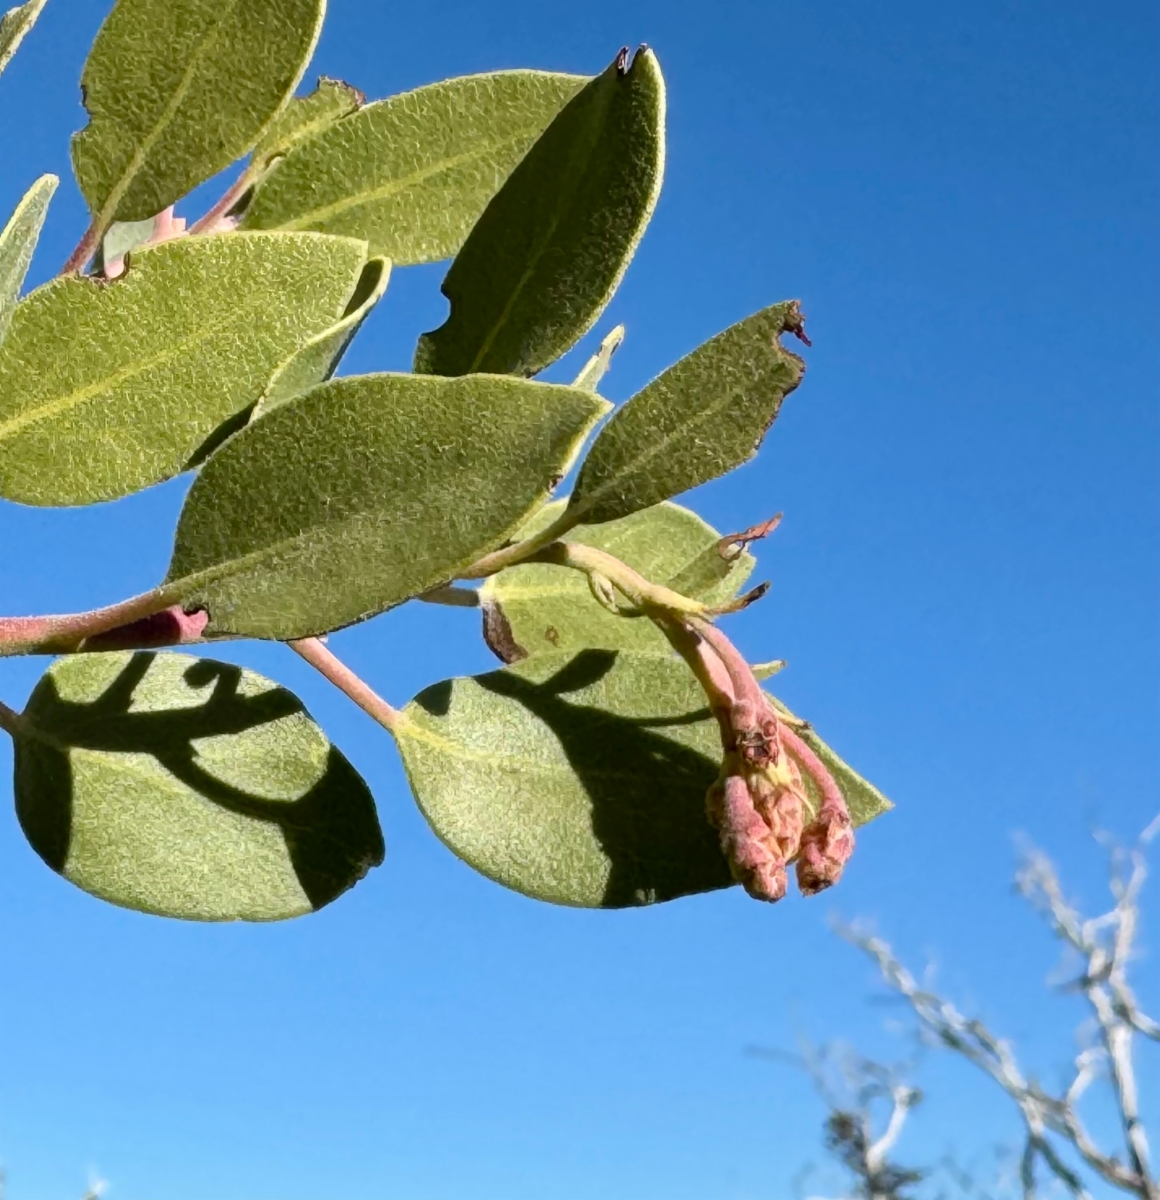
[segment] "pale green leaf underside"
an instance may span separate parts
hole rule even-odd
[[[348,305],[347,314],[337,323],[306,343],[278,368],[272,377],[254,411],[256,417],[329,379],[363,322],[386,291],[390,274],[390,262],[379,258],[370,260]]]
[[[540,654],[498,672],[447,681],[425,690],[408,706],[396,734],[410,781],[425,817],[448,847],[471,866],[506,886],[543,900],[585,907],[618,907],[656,902],[732,885],[732,879],[705,814],[705,792],[716,777],[721,755],[718,728],[689,669],[678,659],[645,652],[592,650]],[[886,802],[847,791],[856,825],[883,811]],[[856,775],[838,775],[844,790]]]
[[[311,229],[366,238],[372,254],[386,255],[397,265],[436,261],[454,255],[496,191],[558,111],[587,81],[582,77],[532,71],[507,71],[452,79],[367,105],[296,146],[262,181],[243,217],[243,228]]]
[[[0,234],[0,343],[5,337],[46,216],[49,203],[59,183],[57,176],[48,174],[39,178],[25,194]]]
[[[157,226],[157,216],[137,221],[115,222],[109,227],[102,240],[99,263],[101,271],[105,271],[107,265],[121,259],[127,254],[147,244],[153,236]]]
[[[364,243],[314,234],[263,233],[181,238],[136,252],[127,274],[111,283],[80,277],[58,278],[32,293],[16,307],[7,339],[0,348],[0,496],[36,505],[86,504],[118,497],[178,474],[220,425],[255,404],[274,370],[308,339],[333,325],[343,312],[365,264]]]
[[[310,718],[295,696],[263,677],[229,664],[170,653],[76,655],[56,661],[34,689],[15,748],[15,789],[18,818],[30,843],[47,864],[85,891],[122,906],[173,917],[200,920],[277,920],[304,914],[328,904],[383,859],[383,844],[371,796],[364,782]]]
[[[587,390],[597,391],[601,382],[611,367],[612,358],[623,342],[625,335],[625,325],[618,325],[606,335],[596,353],[591,356],[575,379],[572,385]]]
[[[287,639],[322,633],[368,617],[448,580],[501,543],[541,504],[606,405],[596,396],[570,388],[487,376],[451,380],[386,374],[335,379],[273,408],[212,455],[193,486],[180,519],[165,593],[187,605],[203,605],[210,617],[208,633]]]
[[[415,371],[450,376],[480,371],[531,376],[568,351],[596,321],[619,284],[655,207],[663,177],[665,90],[655,55],[643,47],[628,67],[621,57],[569,101],[515,170],[481,216],[449,270],[442,288],[452,307],[446,324],[420,338],[415,360]]]
[[[365,103],[365,97],[358,89],[345,82],[323,76],[319,78],[315,91],[306,96],[292,99],[268,127],[253,152],[253,161],[260,167],[267,166],[277,157],[286,155],[295,145],[318,134],[335,122],[357,111]]]
[[[510,662],[526,654],[594,648],[644,650],[667,654],[670,645],[653,623],[645,617],[622,617],[611,613],[594,599],[584,576],[575,570],[543,564],[528,564],[509,568],[488,579],[480,591],[489,643],[501,658]],[[613,522],[590,526],[581,525],[569,531],[565,539],[597,547],[617,557],[651,581],[710,604],[721,604],[734,597],[751,574],[755,559],[746,552],[728,560],[717,550],[721,535],[690,510],[668,502]],[[567,502],[559,501],[547,506],[520,534],[530,536],[559,516]]]
[[[27,2],[9,9],[0,18],[0,73],[2,73],[18,49],[21,42],[35,23],[48,0],[27,0]]]
[[[604,522],[646,508],[724,474],[752,458],[785,397],[799,383],[805,368],[802,360],[782,347],[779,338],[788,330],[800,327],[800,314],[794,302],[769,307],[725,330],[672,366],[619,409],[598,436],[584,462],[571,501],[587,522]]]
[[[82,76],[82,88],[91,123],[72,139],[72,166],[98,226],[105,229],[112,221],[138,221],[156,214],[251,149],[299,83],[317,39],[325,9],[325,0],[118,0],[96,37]]]

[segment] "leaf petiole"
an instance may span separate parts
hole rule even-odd
[[[379,695],[326,647],[318,638],[310,638],[287,641],[287,645],[309,663],[373,719],[393,734],[403,719],[403,715]]]

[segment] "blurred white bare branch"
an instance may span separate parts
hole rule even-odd
[[[1083,995],[1091,1009],[1099,1037],[1075,1056],[1068,1084],[1058,1093],[1049,1092],[1021,1069],[1011,1044],[993,1034],[981,1020],[967,1018],[952,1002],[921,986],[885,941],[856,927],[839,926],[840,934],[873,958],[888,986],[905,998],[925,1031],[989,1075],[1020,1109],[1026,1134],[1020,1173],[1024,1200],[1033,1200],[1037,1193],[1036,1170],[1041,1163],[1075,1200],[1091,1200],[1081,1172],[1083,1165],[1109,1185],[1145,1200],[1160,1200],[1160,1187],[1150,1163],[1148,1144],[1140,1114],[1134,1051],[1136,1035],[1160,1042],[1160,1023],[1141,1011],[1128,976],[1138,925],[1140,892],[1147,874],[1145,847],[1160,829],[1159,816],[1129,850],[1112,846],[1110,887],[1114,905],[1101,915],[1085,920],[1065,898],[1054,865],[1039,851],[1028,853],[1017,875],[1017,888],[1045,918],[1053,934],[1081,958],[1081,972],[1064,986]],[[1122,1131],[1123,1147],[1117,1151],[1102,1150],[1081,1117],[1078,1103],[1094,1082],[1106,1080]],[[1080,1159],[1073,1167],[1063,1156],[1067,1152]]]

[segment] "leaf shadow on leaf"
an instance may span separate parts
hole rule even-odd
[[[55,692],[55,680],[44,681],[53,693],[40,705],[34,754],[22,753],[18,767],[35,786],[20,789],[17,805],[19,819],[30,842],[50,867],[63,872],[69,851],[73,806],[72,773],[65,746],[95,751],[148,754],[179,781],[202,798],[230,812],[279,826],[298,881],[314,909],[320,908],[357,883],[370,868],[383,862],[384,844],[372,796],[363,780],[340,752],[331,745],[325,770],[311,788],[297,800],[271,800],[245,791],[215,777],[199,764],[194,740],[238,733],[305,711],[297,697],[281,687],[250,696],[239,693],[243,671],[234,665],[208,660],[194,660],[183,676],[190,687],[214,686],[209,698],[201,706],[154,712],[129,712],[134,692],[156,655],[148,651],[134,654],[117,677],[96,701],[79,703],[63,699]]]
[[[477,682],[487,690],[516,700],[552,730],[591,801],[593,833],[612,865],[602,904],[607,907],[622,907],[663,901],[732,885],[733,879],[705,811],[705,793],[718,774],[718,762],[653,730],[698,723],[709,717],[707,708],[677,717],[626,718],[595,707],[572,703],[564,697],[599,681],[615,664],[616,651],[589,649],[581,652],[546,682],[538,684],[503,671],[477,677]]]

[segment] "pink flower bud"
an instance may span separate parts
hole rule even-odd
[[[801,840],[801,850],[796,867],[798,885],[804,895],[814,895],[838,882],[854,848],[854,836],[850,817],[847,812],[823,806],[814,820],[806,827]]]
[[[749,783],[756,810],[763,819],[783,861],[790,862],[798,855],[807,813],[804,791],[796,768],[787,757],[783,760],[789,769],[763,772],[754,776]]]
[[[768,826],[756,809],[747,783],[742,774],[729,772],[711,786],[707,795],[707,811],[710,819],[719,832],[721,846],[735,878],[753,898],[772,902],[782,899],[787,891],[786,860],[781,855]],[[722,771],[729,771],[729,756]]]

